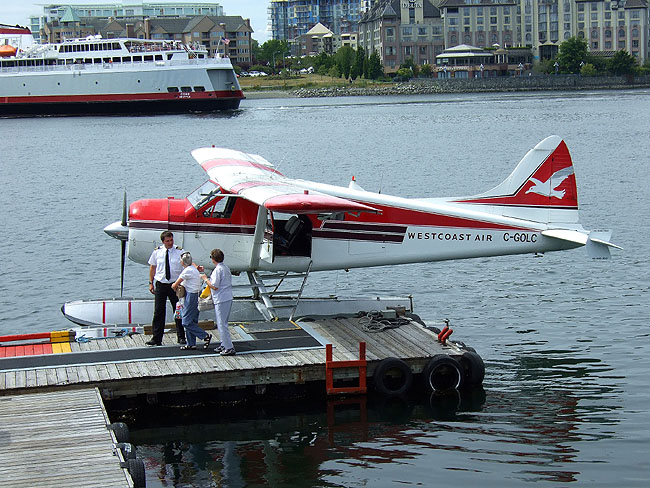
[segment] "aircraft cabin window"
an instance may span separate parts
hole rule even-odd
[[[211,181],[209,180],[204,183],[187,197],[189,201],[196,210],[198,210],[204,206],[222,192],[221,191],[220,187]]]
[[[211,205],[205,208],[203,212],[203,216],[209,218],[221,219],[228,218],[231,216],[236,202],[236,198],[232,198],[224,197],[215,202]]]

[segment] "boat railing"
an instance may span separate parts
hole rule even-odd
[[[70,64],[31,66],[6,66],[0,67],[0,73],[14,74],[19,73],[60,72],[75,71],[94,72],[114,69],[119,71],[140,69],[145,68],[155,69],[157,67],[208,66],[216,65],[227,67],[232,66],[229,58],[193,58],[191,59],[161,60],[155,61],[117,62],[106,62],[93,64],[78,63]]]

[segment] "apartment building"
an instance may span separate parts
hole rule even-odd
[[[320,23],[337,35],[344,33],[357,32],[357,23],[360,19],[363,8],[368,4],[369,0],[271,0],[267,12],[268,12],[271,28],[272,39],[285,40],[292,40],[307,33],[315,24]]]
[[[384,68],[386,72],[394,72],[407,59],[412,58],[417,65],[435,64],[435,57],[445,49],[444,25],[440,10],[430,0],[386,0],[375,3],[361,18],[359,24],[358,45],[364,48],[368,54],[376,50],[380,55]]]
[[[555,56],[562,42],[574,36],[585,39],[591,51],[614,51],[624,49],[636,57],[641,64],[649,57],[648,22],[648,0],[622,0],[618,1],[600,0],[441,0],[439,5],[444,22],[446,47],[452,47],[460,43],[471,44],[480,47],[488,47],[498,44],[502,46],[530,46],[535,60],[549,59]]]
[[[67,13],[69,8],[76,17],[107,19],[110,17],[118,19],[135,18],[191,17],[200,15],[217,16],[224,16],[223,8],[218,2],[161,2],[131,1],[127,0],[121,3],[87,4],[71,4],[67,3],[59,4],[43,4],[43,14],[30,16],[30,28],[37,42],[41,41],[39,34],[46,23],[62,19]]]
[[[250,64],[252,60],[252,30],[250,20],[237,16],[204,16],[173,18],[127,18],[123,19],[87,17],[79,17],[70,10],[59,19],[46,23],[41,33],[46,42],[61,42],[67,38],[78,38],[99,34],[105,38],[128,37],[145,39],[178,40],[188,44],[200,43],[205,46],[212,57],[218,53],[227,55],[234,64]]]

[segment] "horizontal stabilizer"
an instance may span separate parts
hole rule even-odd
[[[578,231],[565,229],[551,229],[540,232],[544,236],[576,243],[578,244],[585,245],[588,239],[588,235],[584,233]]]
[[[611,231],[604,230],[592,231],[588,234],[574,230],[562,229],[552,229],[541,232],[544,236],[576,243],[581,244],[586,246],[588,256],[594,259],[609,259],[610,255],[609,247],[620,249],[623,248],[608,241],[611,236]]]

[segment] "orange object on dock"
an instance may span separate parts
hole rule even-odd
[[[367,392],[366,379],[366,371],[367,367],[366,354],[366,342],[359,342],[359,360],[337,361],[333,361],[333,351],[331,343],[326,345],[326,390],[328,395],[332,395],[349,393],[356,394],[364,394]],[[355,387],[334,387],[333,370],[339,368],[350,368],[356,366],[359,370],[359,385]]]

